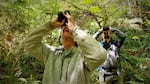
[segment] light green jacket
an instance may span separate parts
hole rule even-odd
[[[54,28],[53,29],[50,25],[50,22],[47,22],[47,23],[41,26],[27,36],[23,42],[23,44],[26,50],[43,63],[44,63],[45,67],[42,84],[89,84],[90,82],[90,78],[89,80],[90,74],[90,72],[97,68],[100,65],[104,62],[107,56],[106,55],[106,51],[103,47],[99,46],[98,42],[94,39],[88,34],[82,30],[77,27],[74,28],[73,33],[74,40],[77,42],[78,46],[79,47],[75,47],[67,51],[62,48],[58,49],[59,48],[53,48],[50,46],[43,44],[42,41],[43,36],[44,36],[50,33]]]

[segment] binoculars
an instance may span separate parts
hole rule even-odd
[[[103,30],[105,42],[109,43],[107,42],[109,42],[111,38],[111,34],[110,27],[109,26],[105,26],[104,28],[103,26]]]
[[[64,20],[65,20],[63,26],[66,26],[66,24],[68,21],[65,15],[66,14],[68,13],[70,16],[70,11],[68,10],[63,11],[65,12],[60,11],[59,13],[58,11],[58,21],[61,22]]]
[[[106,39],[110,39],[110,29],[107,25],[106,27],[103,27],[104,38]]]

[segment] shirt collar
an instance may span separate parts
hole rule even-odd
[[[64,53],[63,51],[64,56],[69,56],[72,52],[74,48],[70,48],[72,49],[66,50],[64,48]]]

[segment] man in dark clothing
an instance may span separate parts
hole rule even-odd
[[[125,38],[125,34],[119,30],[114,28],[108,27],[110,26],[106,26],[96,32],[93,36],[93,38],[94,38],[98,41],[100,45],[104,47],[107,51],[107,58],[103,65],[98,67],[99,73],[100,84],[122,84],[121,77],[120,79],[120,74],[118,74],[119,70],[118,71],[119,65],[119,55],[118,55],[120,47],[121,47],[123,43]],[[113,32],[117,37],[118,35],[118,40],[114,40],[113,41],[112,36]]]

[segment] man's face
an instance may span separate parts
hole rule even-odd
[[[75,44],[74,40],[72,36],[71,32],[67,26],[65,26],[62,33],[62,44],[64,48],[64,49],[68,49],[72,48]]]

